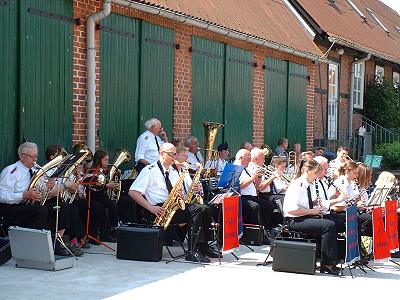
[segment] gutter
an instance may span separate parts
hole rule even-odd
[[[202,28],[219,34],[224,36],[249,42],[258,45],[264,46],[301,57],[315,61],[328,64],[330,61],[327,59],[314,54],[297,50],[285,45],[281,44],[231,29],[189,16],[162,8],[159,8],[151,5],[129,0],[113,0],[113,3],[123,6],[170,19],[182,23]]]
[[[95,142],[96,136],[95,125],[96,103],[96,74],[95,69],[96,65],[95,58],[96,54],[95,39],[95,26],[98,21],[105,18],[110,14],[111,10],[111,0],[103,0],[103,9],[89,16],[87,20],[87,145],[90,150],[94,153],[96,147]]]
[[[349,130],[349,140],[351,139],[352,135],[352,126],[353,122],[352,121],[353,115],[354,95],[353,97],[354,83],[354,76],[355,64],[360,63],[367,61],[371,58],[371,53],[368,53],[367,56],[361,59],[352,62],[352,66],[351,86],[350,94],[349,113],[349,118],[348,122]],[[364,90],[364,85],[365,79],[364,77],[363,88]],[[365,70],[364,68],[364,72],[365,74]]]

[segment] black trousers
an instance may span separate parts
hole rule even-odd
[[[0,203],[0,216],[4,217],[7,225],[12,225],[35,229],[49,229],[47,225],[47,221],[48,211],[47,207],[39,205],[34,205],[14,204],[6,204]]]
[[[279,194],[265,193],[259,193],[259,197],[260,201],[265,202],[267,203],[259,203],[262,205],[266,206],[265,210],[266,209],[268,213],[266,215],[268,221],[268,216],[269,218],[269,223],[264,223],[264,225],[267,229],[271,229],[279,224],[283,224],[283,205],[284,195]],[[278,213],[274,213],[275,207],[278,211]],[[266,217],[263,217],[263,221],[264,219]],[[262,212],[262,207],[261,210]]]
[[[106,208],[108,212],[108,216],[110,225],[115,228],[118,227],[118,221],[116,204],[108,198],[107,194],[105,189],[104,189],[100,191],[91,191],[91,202],[92,204],[96,202]]]
[[[257,196],[241,195],[243,215],[246,223],[256,224],[263,225],[265,229],[269,229],[273,212],[275,208],[275,204],[271,201],[269,199],[259,198]]]
[[[67,204],[63,203],[60,198],[58,203],[59,209],[57,209],[57,197],[54,197],[47,199],[44,206],[47,207],[48,211],[48,223],[49,229],[53,232],[55,232],[57,226],[57,230],[59,231],[63,229],[66,229],[70,227],[70,223],[69,210]],[[57,214],[58,216],[58,224],[56,224],[57,220]]]
[[[321,264],[326,265],[336,265],[338,262],[337,237],[337,231],[336,227],[335,222],[327,219],[321,219],[317,217],[307,216],[301,217],[289,218],[289,227],[294,230],[303,233],[310,234],[321,240]]]

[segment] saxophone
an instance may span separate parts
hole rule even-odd
[[[193,180],[188,190],[185,201],[186,204],[193,204],[197,203],[202,204],[204,203],[203,199],[201,195],[197,193],[194,195],[195,191],[196,193],[196,188],[199,182],[201,174],[203,167],[201,164],[197,163],[197,164],[199,167],[195,174],[193,178]]]
[[[157,217],[154,221],[154,225],[161,227],[165,229],[168,227],[175,213],[179,209],[185,210],[185,202],[182,197],[180,193],[182,187],[186,176],[189,170],[184,170],[182,174],[168,196],[162,207],[164,208],[164,212],[161,216]]]

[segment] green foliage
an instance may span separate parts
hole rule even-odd
[[[400,167],[400,142],[392,142],[394,143],[389,143],[377,145],[375,147],[375,154],[383,156],[383,166],[388,169],[399,169]]]
[[[367,91],[365,97],[365,113],[368,118],[379,124],[384,127],[389,128],[393,128],[400,129],[400,116],[399,112],[400,108],[400,93],[399,88],[394,88],[392,80],[384,79],[382,80],[376,80],[372,83],[367,86]]]

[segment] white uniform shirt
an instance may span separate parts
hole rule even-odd
[[[275,191],[272,191],[277,193],[275,194],[285,194],[285,189],[287,185],[286,180],[285,182],[282,178],[278,177],[273,180],[274,188],[275,186]]]
[[[257,196],[257,191],[254,182],[252,182],[246,187],[242,189],[241,190],[241,195],[256,196]],[[253,173],[253,171],[248,168],[244,168],[239,178],[240,185],[241,184],[244,182],[244,181],[249,179]],[[247,169],[247,173],[246,171]]]
[[[290,211],[294,211],[300,208],[305,209],[310,209],[307,191],[308,186],[310,185],[304,176],[300,176],[300,177],[292,181],[286,192],[283,205],[284,217],[298,217],[289,213]]]
[[[189,190],[190,185],[191,187],[192,181],[192,180],[190,176],[189,172],[187,172],[184,181],[183,185],[184,184],[182,192],[183,192],[185,196]],[[182,169],[181,171],[177,171],[174,167],[174,171],[178,174],[177,175],[179,178],[182,174]]]
[[[153,164],[157,162],[159,158],[159,150],[157,146],[156,140],[156,138],[160,147],[163,143],[163,141],[159,138],[161,137],[156,136],[148,130],[147,130],[142,134],[141,134],[137,140],[137,144],[135,152],[135,161],[137,162],[141,159],[143,159],[147,161],[151,164]]]
[[[323,210],[323,214],[330,214],[330,200],[329,202],[330,197],[330,193],[328,187],[328,186],[325,181],[326,180],[321,180],[317,179],[311,186],[311,196],[313,203],[317,198],[317,188],[318,190],[319,198],[320,198]]]
[[[131,184],[130,190],[134,190],[139,192],[144,195],[146,199],[150,204],[155,205],[160,203],[164,203],[168,196],[169,195],[164,176],[157,164],[152,164],[146,166],[139,174],[135,181]],[[169,178],[171,182],[172,186],[174,186],[178,179],[178,174],[171,165],[168,170],[169,174]],[[166,171],[163,166],[162,167],[164,172]]]
[[[249,162],[249,165],[247,169],[252,173],[249,174],[253,174],[256,170],[260,169],[258,168],[260,167],[255,164],[251,162],[250,164]],[[271,189],[269,184],[267,187],[260,191],[262,193],[268,193],[272,190]],[[269,179],[268,178],[268,176],[264,175],[263,174],[262,181]]]
[[[188,154],[188,158],[187,160],[190,166],[190,169],[195,170],[199,169],[197,168],[199,167],[195,164],[198,163],[202,163],[200,164],[204,165],[204,161],[202,156],[199,150],[196,154],[195,154],[189,151]],[[197,158],[196,156],[197,154]]]
[[[30,176],[29,169],[20,161],[19,161],[3,169],[0,175],[0,203],[13,204],[17,204],[23,202],[23,193],[28,189],[30,181]]]
[[[355,194],[356,196],[356,192],[354,189],[353,184],[349,181],[347,179],[344,175],[340,175],[334,182],[334,186],[338,188],[341,191],[349,195],[349,198],[352,198]],[[344,201],[338,203],[334,206],[346,206],[346,202]]]
[[[227,162],[224,160],[219,158],[218,160],[207,161],[205,165],[205,169],[211,168],[212,169],[216,169],[217,171],[217,175],[220,175],[225,167],[225,166]]]

